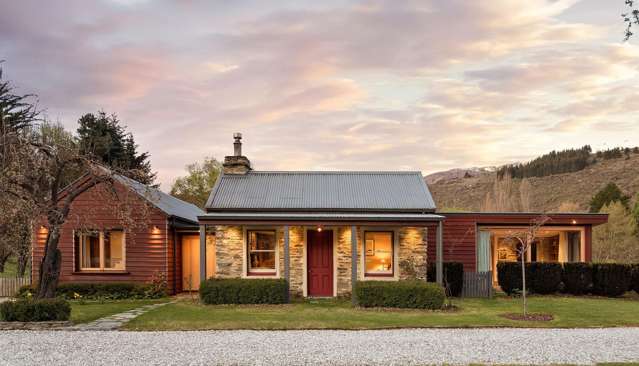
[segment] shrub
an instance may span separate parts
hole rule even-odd
[[[434,309],[439,309],[443,306],[445,299],[445,293],[443,288],[438,284],[415,280],[408,281],[361,281],[357,282],[355,290],[358,304],[363,307],[380,307],[403,308]]]
[[[526,264],[526,271],[527,288],[531,292],[539,294],[551,294],[559,291],[562,280],[562,267],[560,263],[534,262]]]
[[[67,301],[60,299],[46,299],[42,300],[21,300],[4,302],[0,304],[0,317],[5,321],[33,322],[46,321],[64,321],[68,320],[70,316],[71,308]]]
[[[562,278],[562,266],[558,263],[534,262],[530,263],[526,263],[526,289],[528,293],[549,294],[556,293],[560,289]],[[521,291],[523,286],[522,281],[521,262],[499,262],[497,266],[498,283],[504,292],[510,296]]]
[[[218,279],[212,278],[202,282],[200,286],[200,297],[203,303],[208,304],[280,304],[288,302],[288,293],[289,289],[287,281],[283,279]]]
[[[16,298],[27,298],[32,297],[35,291],[35,288],[30,285],[24,285],[19,288],[15,295]]]
[[[635,292],[639,294],[639,264],[634,264],[632,268],[632,288]]]
[[[501,288],[506,294],[511,295],[521,291],[522,287],[521,267],[521,263],[517,262],[498,262],[497,267],[497,271],[498,283]]]
[[[463,263],[459,262],[444,262],[443,267],[443,272],[445,283],[447,283],[450,293],[449,295],[452,296],[457,297],[461,295],[463,287],[463,280],[464,272]],[[427,278],[429,282],[436,282],[436,263],[429,263],[427,271]]]
[[[56,296],[67,300],[74,299],[78,296],[85,300],[97,300],[144,299],[154,299],[163,297],[167,295],[166,289],[165,285],[153,283],[147,284],[123,283],[65,283],[57,285]],[[23,298],[27,298],[27,294],[35,291],[32,287],[24,286],[18,290],[16,297]]]
[[[630,289],[631,283],[631,267],[625,264],[605,263],[600,263],[596,264],[593,264],[593,293],[597,295],[612,297],[617,297],[622,295]]]
[[[564,292],[575,295],[580,295],[589,293],[592,287],[593,273],[593,269],[591,263],[564,263],[563,266],[562,280],[564,285]]]

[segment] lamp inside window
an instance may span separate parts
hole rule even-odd
[[[369,231],[365,233],[364,249],[365,255],[365,276],[393,276],[394,270],[394,247],[393,232],[375,232]]]

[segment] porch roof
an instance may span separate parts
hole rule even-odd
[[[422,214],[416,213],[372,213],[350,212],[260,212],[210,212],[198,217],[201,224],[214,223],[229,221],[240,223],[241,222],[275,222],[316,223],[321,224],[326,222],[335,223],[343,222],[350,224],[355,222],[416,223],[435,222],[444,220],[444,216],[426,213]]]

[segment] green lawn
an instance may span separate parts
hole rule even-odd
[[[238,306],[207,306],[185,300],[156,309],[133,320],[124,326],[129,330],[191,330],[214,329],[368,329],[424,327],[594,327],[639,326],[639,301],[635,298],[612,299],[588,297],[573,297],[551,296],[529,298],[529,311],[554,314],[554,320],[547,322],[524,322],[505,319],[500,314],[521,311],[521,300],[501,296],[494,299],[466,299],[453,301],[459,310],[451,311],[391,310],[354,308],[348,301],[341,300],[301,301],[286,305]]]
[[[130,310],[149,304],[169,301],[166,299],[161,299],[159,300],[130,300],[108,301],[101,303],[97,301],[88,301],[83,304],[74,300],[70,302],[72,307],[71,316],[71,320],[75,323],[86,323],[101,318]]]

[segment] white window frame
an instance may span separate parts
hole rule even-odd
[[[280,250],[279,239],[280,239],[279,230],[277,227],[244,227],[242,231],[243,241],[243,277],[250,278],[261,278],[266,279],[279,278],[280,274],[280,258],[279,254]],[[274,232],[275,236],[275,266],[274,270],[270,269],[254,269],[249,271],[249,238],[248,236],[250,231],[263,231]],[[263,251],[261,252],[271,252],[269,251]]]
[[[358,236],[359,263],[361,270],[359,270],[358,278],[361,280],[384,281],[398,281],[400,277],[399,258],[400,243],[399,236],[400,228],[394,227],[371,226],[367,227],[362,227],[359,229],[360,233]],[[367,275],[366,272],[365,243],[365,232],[393,232],[393,253],[392,257],[393,263],[393,276],[383,275]]]
[[[73,232],[74,241],[78,235],[80,241],[78,246],[79,248],[79,267],[77,270],[80,272],[119,272],[126,271],[126,232],[121,229],[113,229],[107,230],[97,231],[99,239],[99,267],[83,267],[84,251],[84,237],[88,234],[84,232]],[[122,258],[123,268],[119,269],[113,268],[105,268],[104,248],[104,238],[106,232],[122,232]]]

